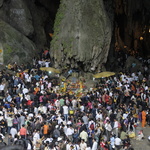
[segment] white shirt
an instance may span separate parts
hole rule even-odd
[[[98,144],[95,140],[92,146],[92,150],[97,150],[98,146]]]
[[[118,128],[118,121],[115,121],[114,124],[114,128]]]
[[[64,105],[63,108],[63,114],[68,114],[68,106]]]
[[[33,144],[35,145],[37,140],[41,139],[40,138],[40,137],[39,133],[35,133],[33,137]]]
[[[8,127],[12,127],[13,125],[13,118],[9,117],[7,118],[5,119],[7,119],[7,123]]]
[[[67,130],[66,135],[69,136],[67,135],[72,135],[74,133],[74,129],[72,128],[67,128]]]
[[[103,120],[102,114],[100,113],[99,112],[96,116],[96,120],[101,119],[99,120]]]
[[[0,91],[3,91],[4,90],[5,84],[0,84]]]
[[[73,99],[72,102],[73,108],[75,108],[77,104],[77,100]]]
[[[87,144],[84,142],[83,144],[82,141],[80,144],[80,148],[81,150],[85,150],[87,148]]]
[[[105,129],[109,131],[113,130],[112,129],[111,124],[110,126],[110,122],[109,125],[107,122],[105,125]]]
[[[121,139],[117,137],[116,139],[115,137],[115,145],[119,145],[117,146],[121,145]]]
[[[17,133],[17,132],[16,128],[11,128],[10,133],[12,135],[13,139],[14,137]]]
[[[82,104],[80,107],[81,112],[84,112],[84,106]]]

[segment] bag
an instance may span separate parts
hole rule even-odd
[[[129,132],[129,137],[131,138],[135,138],[135,133],[133,132]]]
[[[92,122],[90,126],[91,130],[94,130],[94,124]]]
[[[57,134],[57,130],[56,132],[55,130],[53,134],[54,138],[58,138],[60,136]]]
[[[69,110],[69,114],[71,115],[74,114],[74,110]]]
[[[121,125],[118,121],[118,128],[121,129]]]

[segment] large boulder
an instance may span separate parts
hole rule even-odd
[[[4,64],[11,63],[9,62],[25,63],[30,62],[30,61],[33,57],[34,56],[36,51],[34,51],[36,48],[33,42],[31,41],[25,36],[21,33],[19,32],[11,26],[5,22],[1,20],[0,21],[0,44],[2,48],[1,48],[3,51],[3,56]]]
[[[0,6],[2,6],[0,10],[0,15],[1,19],[2,19],[6,22],[10,24],[16,29],[22,33],[27,36],[31,36],[33,34],[34,30],[32,23],[32,17],[28,7],[25,0],[12,0],[4,1],[4,2],[1,0],[0,2]]]
[[[107,14],[102,0],[70,0],[62,0],[58,11],[56,15],[56,18],[54,26],[54,35],[51,44],[51,55],[54,59],[55,65],[57,67],[69,66],[71,68],[77,68],[82,69],[87,72],[93,71],[97,69],[98,71],[101,67],[101,65],[107,61],[108,51],[109,51],[112,34],[111,22]]]

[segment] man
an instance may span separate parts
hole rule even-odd
[[[41,139],[40,138],[39,130],[35,130],[33,137],[33,145],[36,145],[36,142]]]
[[[84,130],[80,133],[79,137],[85,141],[86,142],[87,142],[88,136],[87,132]]]
[[[22,127],[19,132],[20,132],[21,139],[22,138],[24,138],[25,140],[27,133],[27,129],[26,129],[24,124],[23,123]]]
[[[73,139],[73,136],[74,130],[71,125],[69,126],[68,124],[67,133],[66,131],[67,135],[66,136],[68,137],[69,141],[71,141],[72,143]]]
[[[12,136],[13,139],[17,133],[17,130],[14,125],[10,130],[10,133]]]
[[[146,124],[146,111],[144,109],[142,112],[142,127],[145,128]]]
[[[12,115],[10,115],[6,118],[7,126],[7,131],[9,135],[10,133],[10,129],[12,128],[13,124],[13,120]]]
[[[80,150],[86,150],[87,146],[87,145],[84,140],[85,139],[82,139],[80,145]]]
[[[9,134],[8,137],[8,145],[13,145],[14,139],[14,137],[13,139],[11,134]]]
[[[87,127],[88,127],[89,119],[87,116],[87,114],[84,114],[82,118],[83,121],[86,126]]]
[[[25,125],[25,117],[23,113],[21,113],[21,116],[19,118],[20,125],[21,127],[24,123]]]
[[[114,124],[113,131],[117,138],[118,136],[118,129],[119,125],[118,127],[119,123],[116,118],[115,120],[114,118]]]
[[[67,105],[65,104],[63,107],[63,112],[65,119],[66,123],[68,121],[68,117],[69,109]]]
[[[97,150],[98,146],[98,144],[96,140],[97,139],[93,139],[93,141],[92,150]]]
[[[118,150],[122,149],[121,148],[122,142],[120,138],[118,137],[116,137],[115,140],[115,146],[117,149]]]
[[[105,125],[106,132],[107,140],[111,139],[110,138],[110,136],[112,129],[112,127],[109,120],[108,119]]]
[[[49,127],[48,123],[45,122],[43,126],[43,131],[44,137],[48,137],[47,136],[49,132]]]

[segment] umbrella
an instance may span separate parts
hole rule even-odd
[[[113,72],[106,72],[108,71],[104,72],[98,73],[92,76],[95,78],[99,78],[108,77],[115,75],[115,73]]]
[[[27,69],[22,72],[28,73],[29,69]]]
[[[59,75],[60,71],[60,70],[50,67],[41,67],[40,70],[45,71],[53,72],[54,73],[58,73]]]

